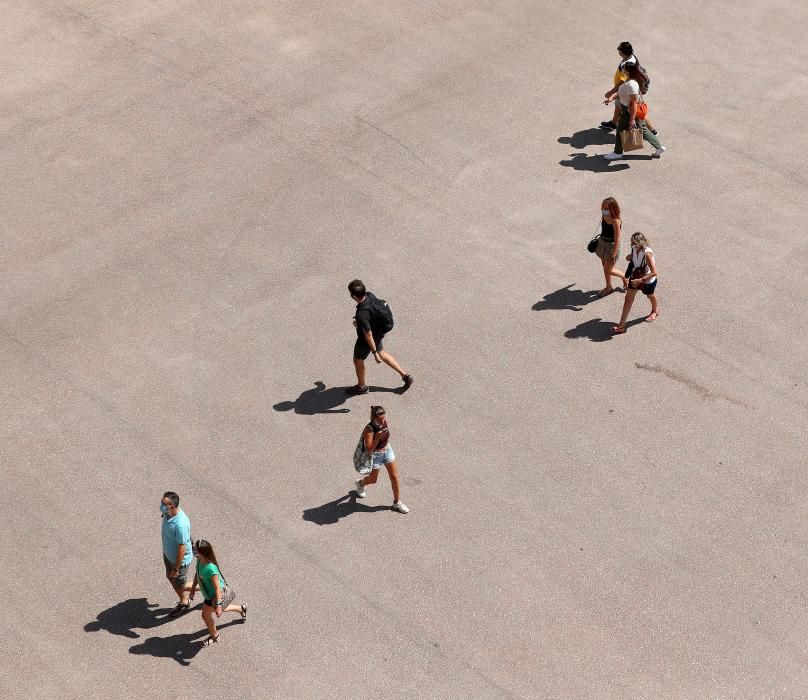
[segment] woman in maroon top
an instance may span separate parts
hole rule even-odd
[[[370,421],[363,431],[365,450],[372,454],[372,472],[364,477],[356,480],[356,496],[363,499],[366,495],[365,486],[376,483],[381,465],[384,464],[390,477],[394,500],[392,510],[405,514],[409,512],[409,508],[401,502],[397,462],[392,447],[389,442],[390,433],[386,418],[385,409],[381,406],[371,406]]]

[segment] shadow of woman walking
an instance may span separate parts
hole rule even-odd
[[[369,506],[357,502],[356,492],[352,491],[346,495],[317,507],[310,508],[303,511],[303,519],[321,525],[335,524],[342,518],[357,512],[371,513],[386,510],[391,510],[391,506]]]

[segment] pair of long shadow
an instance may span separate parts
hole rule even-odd
[[[561,310],[582,311],[583,307],[594,301],[601,299],[596,291],[586,291],[578,289],[573,289],[574,282],[546,295],[531,308],[536,311],[551,310]],[[605,342],[611,340],[614,336],[611,331],[616,321],[607,321],[600,318],[595,318],[582,323],[564,333],[565,337],[573,339],[586,338],[594,342]],[[627,323],[626,327],[632,326],[644,320],[640,318]],[[604,300],[611,298],[613,294],[604,298]]]
[[[621,163],[614,163],[605,159],[602,154],[589,155],[584,152],[570,154],[570,159],[560,161],[560,165],[580,171],[586,171],[598,173],[616,172],[630,168],[626,161],[651,160],[653,156],[644,154],[634,153],[624,155]],[[564,136],[558,139],[559,143],[569,145],[579,151],[589,146],[600,145],[607,145],[614,146],[615,140],[614,132],[599,128],[591,128],[579,131],[568,137]]]
[[[88,632],[104,631],[132,639],[139,639],[141,635],[134,629],[145,630],[153,629],[173,620],[167,616],[170,608],[159,608],[157,604],[150,604],[146,598],[134,598],[122,602],[98,614],[96,619],[83,627]],[[150,637],[128,649],[131,654],[142,654],[173,659],[181,665],[188,666],[191,661],[202,648],[201,641],[209,634],[204,627],[197,632],[179,634],[163,637]],[[241,620],[238,619],[216,625],[219,630],[234,624],[242,624]],[[193,610],[200,608],[199,604]]]

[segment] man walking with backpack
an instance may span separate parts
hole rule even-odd
[[[414,378],[402,369],[393,356],[383,350],[383,338],[392,329],[394,324],[391,310],[385,301],[366,290],[364,283],[360,280],[356,279],[349,283],[348,288],[351,297],[357,304],[354,319],[357,335],[353,357],[358,384],[345,390],[348,394],[354,396],[370,392],[365,377],[365,360],[372,353],[377,363],[384,362],[400,375],[404,383],[402,393],[412,386]]]

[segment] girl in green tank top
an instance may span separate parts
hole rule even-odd
[[[210,636],[201,643],[205,646],[218,642],[219,638],[214,617],[220,617],[225,612],[237,612],[241,614],[242,620],[246,621],[247,605],[234,603],[235,594],[228,589],[211,544],[205,540],[197,540],[193,545],[193,552],[197,559],[197,569],[190,596],[192,601],[198,583],[199,589],[203,594],[202,618],[205,623]]]

